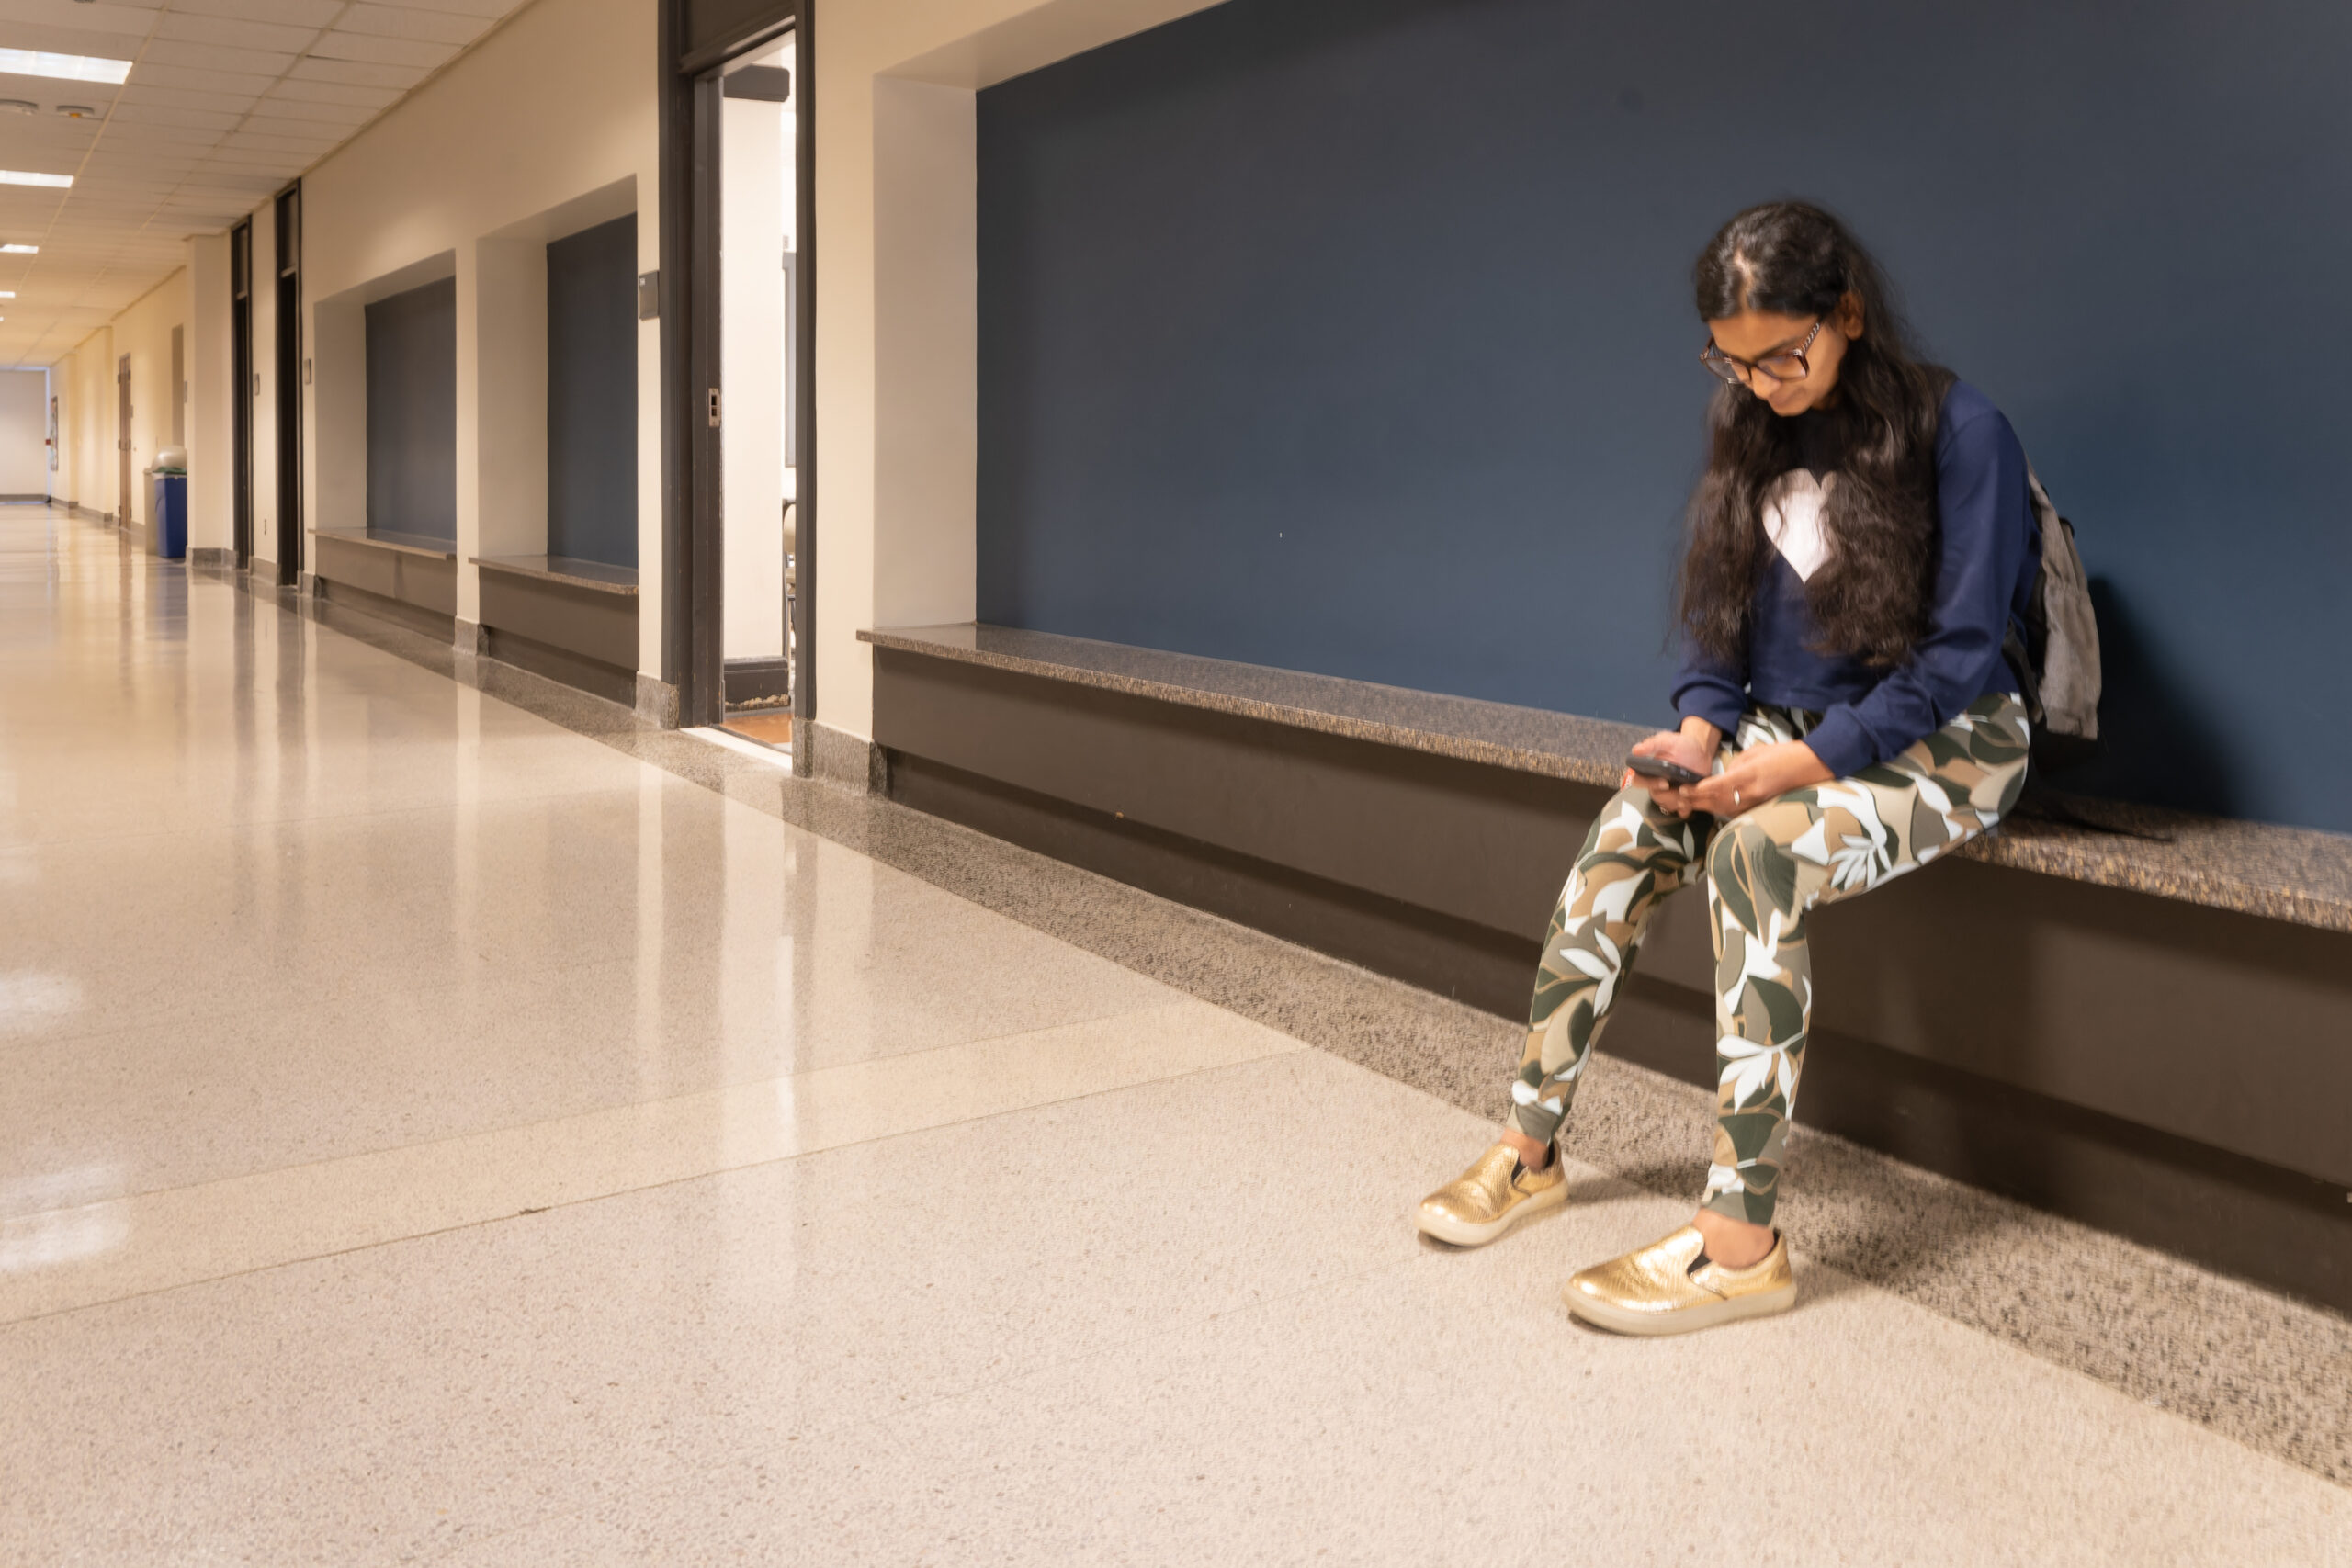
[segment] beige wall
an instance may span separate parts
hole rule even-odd
[[[48,377],[42,370],[0,370],[0,495],[45,496],[50,493],[47,438]]]
[[[820,540],[817,721],[861,738],[872,735],[872,653],[855,636],[861,627],[969,619],[973,614],[977,364],[973,94],[980,88],[1195,11],[1211,0],[932,0],[919,4],[865,0],[823,10],[815,47],[818,445],[816,527]]]
[[[364,367],[356,359],[365,302],[436,275],[457,279],[459,618],[478,619],[476,555],[537,553],[545,542],[545,242],[635,209],[640,273],[659,267],[656,5],[653,0],[538,0],[304,177],[304,288],[317,369],[306,425],[309,514],[315,526],[358,525],[364,519]],[[661,581],[659,322],[639,326],[639,569],[648,588]],[[651,590],[640,595],[640,671],[660,671],[662,596]]]
[[[110,514],[116,508],[114,355],[112,329],[101,327],[52,367],[52,388],[61,394],[61,438],[63,448],[59,468],[60,496],[93,513]]]
[[[232,547],[231,327],[229,239],[225,233],[190,241],[189,285],[191,321],[188,350],[189,402],[186,433],[189,458],[188,542],[191,552],[200,548],[227,550]]]
[[[130,429],[131,478],[129,521],[149,522],[148,469],[160,448],[173,444],[173,329],[190,327],[190,271],[178,269],[52,367],[53,379],[62,389],[61,432],[66,449],[60,465],[60,493],[91,512],[112,514],[119,510],[120,475],[116,427],[119,393],[116,379],[120,355],[130,358],[132,414]]]

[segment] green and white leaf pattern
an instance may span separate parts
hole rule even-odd
[[[1702,817],[1684,821],[1658,810],[1645,787],[1620,792],[1598,816],[1551,922],[1521,1061],[1511,1087],[1511,1124],[1533,1139],[1555,1136],[1657,903],[1696,874],[1707,886],[1717,964],[1718,1132],[1702,1203],[1731,1217],[1769,1224],[1776,1204],[1786,1132],[1800,1079],[1813,996],[1805,918],[1815,907],[1883,885],[1995,827],[2023,788],[2029,735],[2021,704],[2006,694],[1981,699],[1938,733],[1852,777],[1790,792],[1724,821]],[[1762,706],[1745,714],[1724,752],[1804,737],[1819,716]]]

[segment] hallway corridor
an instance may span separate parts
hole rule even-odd
[[[2344,1321],[2115,1244],[2059,1289],[2047,1260],[2094,1244],[2003,1209],[1972,1209],[1977,1275],[2083,1301],[2088,1326],[2049,1347],[1825,1261],[1828,1217],[1792,1218],[1804,1297],[1792,1315],[1673,1342],[1619,1339],[1576,1326],[1556,1294],[1568,1272],[1679,1224],[1689,1203],[1587,1165],[1567,1211],[1484,1253],[1450,1253],[1415,1236],[1410,1205],[1487,1143],[1488,1123],[1374,1058],[1454,1031],[1510,1030],[1230,927],[593,705],[510,701],[407,633],[360,634],[132,548],[103,525],[22,505],[0,511],[0,1563],[2007,1563],[2352,1564]],[[1652,1163],[1703,1153],[1686,1091],[1614,1065],[1597,1074],[1594,1140],[1671,1134]],[[2169,1305],[2161,1339],[2101,1291],[2113,1279]]]

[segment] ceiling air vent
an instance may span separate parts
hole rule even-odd
[[[90,106],[72,104],[61,104],[56,107],[56,112],[63,117],[78,118],[96,117],[97,111]]]

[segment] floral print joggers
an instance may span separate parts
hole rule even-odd
[[[1718,1130],[1702,1206],[1736,1220],[1770,1224],[1776,1206],[1785,1136],[1803,1063],[1813,997],[1804,919],[1813,907],[1876,886],[1990,829],[2012,807],[2024,784],[2029,739],[2024,708],[2014,695],[1982,697],[1951,723],[1889,761],[1844,779],[1790,791],[1724,821],[1702,815],[1682,820],[1658,807],[1640,784],[1619,792],[1596,818],[1549,927],[1522,1058],[1510,1087],[1512,1126],[1537,1141],[1555,1139],[1654,908],[1698,868],[1706,886],[1713,938],[1718,1037]],[[1724,752],[1804,738],[1818,716],[1772,706],[1746,713]]]

